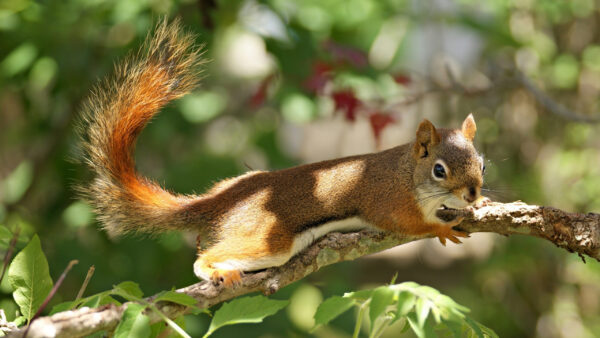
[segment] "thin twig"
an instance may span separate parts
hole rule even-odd
[[[405,98],[404,100],[390,104],[391,109],[397,106],[409,106],[420,101],[427,95],[441,93],[454,93],[466,96],[475,96],[484,94],[504,88],[510,88],[507,86],[516,87],[520,85],[530,92],[536,101],[542,105],[548,111],[565,119],[577,122],[588,123],[596,123],[600,122],[600,117],[596,117],[586,116],[571,110],[554,100],[546,93],[536,86],[531,79],[516,69],[504,70],[497,66],[491,65],[494,71],[500,70],[504,73],[514,74],[512,75],[503,75],[487,87],[483,88],[467,88],[458,81],[448,64],[445,64],[445,70],[450,82],[450,86],[446,87],[440,85],[431,80],[426,79],[427,87],[421,91]]]
[[[527,77],[521,72],[515,70],[517,79],[534,97],[540,104],[549,111],[566,119],[578,122],[591,123],[596,123],[600,122],[600,118],[581,115],[570,110],[563,105],[553,100],[550,96],[540,89]]]
[[[95,270],[95,266],[93,264],[89,269],[86,276],[84,281],[77,295],[75,300],[78,300],[82,298],[83,294],[85,291],[90,280],[93,275]]]

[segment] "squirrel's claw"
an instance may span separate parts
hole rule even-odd
[[[446,244],[446,238],[454,243],[458,244],[462,243],[458,237],[467,238],[471,236],[467,233],[462,231],[455,230],[449,227],[443,226],[438,229],[435,234],[438,238],[441,244],[445,246]]]
[[[475,208],[479,208],[487,206],[492,204],[493,203],[492,200],[487,197],[483,196],[480,196],[476,201],[474,205]]]

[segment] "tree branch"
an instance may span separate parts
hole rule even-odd
[[[277,291],[281,288],[312,273],[325,266],[341,261],[354,259],[429,236],[400,236],[393,234],[368,231],[350,233],[330,233],[293,258],[283,266],[244,275],[241,286],[231,289],[202,282],[177,290],[196,298],[199,308],[207,308],[238,296],[258,291],[268,295]],[[464,221],[460,225],[461,229],[468,232],[492,232],[504,235],[521,234],[543,238],[569,251],[587,255],[600,261],[600,214],[584,214],[570,213],[550,207],[528,205],[520,202],[506,203],[493,203],[475,210],[448,210],[438,211],[439,217],[465,216]],[[98,308],[83,308],[39,318],[32,323],[27,337],[78,337],[102,330],[113,330],[120,320],[126,305],[116,306],[111,304]],[[167,317],[174,318],[190,311],[184,306],[167,302],[160,302],[157,306]],[[146,313],[154,323],[161,319],[149,309]],[[22,336],[22,331],[14,331],[8,336],[17,337]],[[149,297],[147,301],[152,301],[153,297]]]

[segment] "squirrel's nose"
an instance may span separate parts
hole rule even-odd
[[[474,187],[470,187],[466,190],[468,190],[468,193],[467,194],[463,194],[463,199],[469,203],[473,203],[477,198],[477,189]]]

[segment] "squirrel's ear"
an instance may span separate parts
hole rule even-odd
[[[476,125],[472,114],[469,114],[462,124],[462,134],[463,134],[465,138],[472,142],[475,136],[476,130]]]
[[[428,156],[430,147],[435,145],[439,143],[441,139],[439,134],[433,124],[428,120],[424,119],[420,124],[417,130],[416,135],[416,139],[414,149],[414,153],[417,158],[422,158]]]

